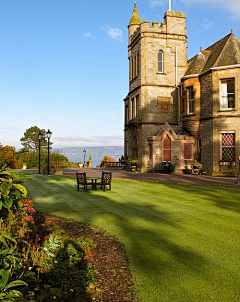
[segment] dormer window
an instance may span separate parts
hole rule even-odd
[[[235,107],[235,87],[234,78],[230,79],[227,79],[221,80],[220,85],[220,110],[225,110],[234,109]]]
[[[163,73],[163,52],[161,49],[158,53],[158,73]]]

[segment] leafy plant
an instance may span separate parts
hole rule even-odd
[[[49,298],[53,295],[57,296],[65,301],[84,301],[83,297],[84,297],[86,290],[90,284],[94,283],[93,272],[90,265],[85,262],[84,257],[84,253],[83,246],[85,250],[92,246],[92,242],[81,238],[75,239],[71,239],[61,235],[61,241],[59,236],[53,233],[49,238],[48,242],[44,246],[44,251],[52,258],[46,263],[51,266],[49,272],[42,275],[42,280],[44,280],[44,292],[41,291],[41,297],[45,299]]]
[[[53,257],[54,257],[58,250],[59,250],[60,246],[61,240],[59,236],[53,233],[52,233],[49,238],[49,240],[44,243],[43,250],[48,256]]]
[[[21,298],[23,298],[23,296],[21,292],[17,290],[13,290],[14,287],[25,286],[27,286],[27,283],[21,280],[17,280],[11,281],[9,279],[10,275],[10,271],[8,270],[1,269],[0,272],[0,300],[5,301],[16,301],[16,299]]]
[[[17,261],[19,255],[16,249],[17,245],[17,241],[15,239],[12,235],[12,234],[2,230],[0,230],[0,268],[5,269],[14,269],[16,265]]]
[[[130,163],[131,161],[131,164],[135,165],[139,165],[140,161],[135,157],[131,157],[129,160]]]
[[[224,161],[228,161],[226,162],[230,161],[230,159],[228,151],[226,150],[224,154]]]
[[[85,262],[84,255],[84,251],[89,249],[91,245],[91,241],[80,239],[71,239],[63,236],[63,230],[56,230],[50,234],[47,240],[39,237],[34,218],[35,211],[33,207],[33,201],[27,198],[27,190],[21,183],[19,176],[11,171],[4,170],[0,172],[0,300],[5,301],[49,301],[55,299],[59,301],[85,301],[86,290],[90,284],[94,282],[93,273],[90,266]],[[42,245],[39,243],[43,241]]]
[[[22,204],[18,202],[23,198],[27,196],[27,191],[25,187],[21,184],[18,183],[19,178],[13,173],[10,172],[5,170],[0,172],[0,215],[4,218],[10,210],[15,210],[21,206],[21,205]]]

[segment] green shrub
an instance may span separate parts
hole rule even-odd
[[[18,280],[10,281],[9,276],[10,278],[10,270],[6,270],[2,269],[0,271],[0,300],[3,301],[15,301],[20,299],[21,297],[21,301],[25,301],[25,299],[22,299],[23,297],[22,293],[19,291],[15,289],[15,290],[12,288],[22,286],[27,286],[27,284],[21,280]]]
[[[85,301],[86,292],[90,284],[94,282],[93,273],[90,266],[84,259],[84,251],[89,250],[92,245],[91,240],[85,240],[81,238],[73,239],[63,236],[63,230],[55,230],[42,245],[35,222],[34,217],[35,212],[32,200],[27,199],[27,190],[20,182],[18,175],[13,172],[4,170],[0,172],[0,300],[5,301],[49,301],[55,299],[59,301]]]
[[[52,257],[45,262],[45,271],[40,274],[41,283],[39,284],[37,297],[45,301],[55,296],[60,301],[84,301],[87,289],[94,281],[93,272],[90,265],[85,262],[84,257],[84,252],[83,248],[88,248],[93,244],[81,238],[76,239],[72,239],[52,233],[50,236],[48,241],[44,243],[43,249],[46,254]]]

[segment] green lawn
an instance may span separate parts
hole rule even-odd
[[[61,176],[32,175],[33,180],[27,179],[24,182],[28,190],[28,195],[34,202],[35,209],[44,212],[70,218],[100,227],[113,234],[125,245],[131,268],[137,284],[137,297],[142,302],[154,302],[169,301],[173,302],[198,301],[214,301],[229,302],[240,301],[239,283],[240,277],[240,225],[239,220],[240,200],[239,187],[182,185],[178,184],[163,184],[113,179],[112,191],[108,192],[96,191],[77,191],[75,177]]]

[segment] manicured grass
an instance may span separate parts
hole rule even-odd
[[[173,302],[196,301],[211,301],[232,302],[240,300],[239,286],[240,274],[239,266],[240,262],[240,225],[239,212],[240,208],[239,193],[239,187],[182,185],[178,184],[164,184],[113,179],[111,192],[93,191],[77,191],[75,177],[65,176],[55,176],[33,175],[31,180],[27,178],[24,182],[28,190],[29,196],[34,202],[35,209],[44,212],[70,218],[100,227],[113,234],[124,244],[130,261],[131,269],[137,284],[137,297],[142,302],[154,302],[169,301]]]

